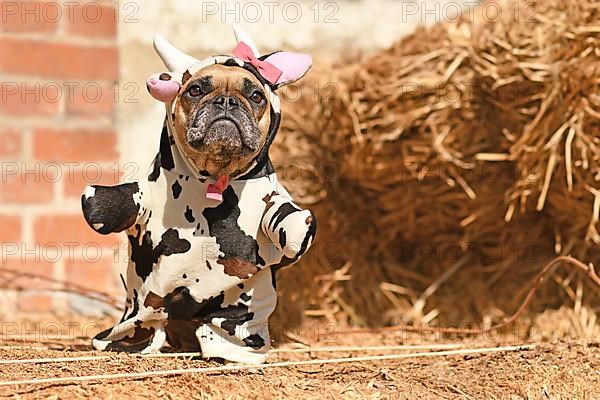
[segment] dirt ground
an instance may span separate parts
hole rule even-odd
[[[93,352],[83,340],[61,343],[57,341],[41,343],[21,339],[0,341],[0,398],[41,398],[69,399],[78,398],[128,398],[259,399],[267,398],[290,399],[347,399],[590,399],[600,399],[600,344],[578,341],[559,341],[535,344],[534,348],[503,352],[427,357],[414,357],[396,360],[359,361],[340,364],[321,364],[238,371],[200,373],[176,376],[65,383],[2,386],[3,382],[19,380],[150,371],[223,366],[215,361],[204,361],[195,357],[175,358],[142,358],[124,354]],[[287,352],[300,346],[287,344],[271,356],[270,362],[293,361],[437,351],[445,349],[399,349],[349,350],[330,352]],[[395,346],[416,341],[389,334],[364,334],[344,337],[336,345],[378,345]],[[100,360],[22,364],[6,363],[12,360],[84,356],[109,356]],[[452,347],[487,348],[508,344],[471,339],[449,343]],[[421,341],[420,345],[432,345]]]

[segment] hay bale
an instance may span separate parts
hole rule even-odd
[[[533,2],[505,2],[500,21],[464,20],[420,30],[386,50],[348,65],[324,66],[296,89],[304,96],[284,103],[285,118],[274,154],[287,185],[300,201],[316,210],[319,221],[319,237],[314,250],[295,268],[282,272],[283,324],[298,323],[303,313],[343,324],[374,325],[413,321],[462,323],[495,320],[513,311],[525,285],[555,253],[570,252],[587,262],[600,263],[598,227],[600,164],[600,140],[597,135],[600,112],[599,31],[594,26],[599,11],[592,0],[534,2],[536,11],[527,25],[515,20],[515,9],[524,19]],[[561,306],[569,292],[549,285],[538,294],[535,309]],[[290,169],[304,172],[289,175]]]

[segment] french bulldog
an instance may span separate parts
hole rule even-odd
[[[119,323],[97,335],[92,342],[94,349],[149,353],[158,352],[168,346],[180,351],[200,351],[204,358],[219,358],[235,362],[264,363],[270,347],[268,320],[276,305],[275,273],[279,268],[295,263],[311,246],[316,234],[316,219],[312,212],[298,206],[278,180],[268,155],[269,148],[279,127],[280,105],[275,90],[300,78],[308,71],[312,62],[310,56],[296,53],[278,52],[262,56],[246,33],[235,26],[237,44],[231,56],[214,56],[200,61],[180,51],[160,36],[155,37],[154,47],[169,70],[152,76],[147,80],[148,90],[153,97],[165,104],[166,115],[158,153],[145,179],[110,187],[94,185],[87,188],[82,196],[83,215],[91,228],[102,234],[126,231],[129,244],[129,261],[127,270],[125,311]]]
[[[246,170],[264,146],[268,136],[270,124],[270,102],[261,82],[250,72],[244,69],[232,73],[232,68],[219,64],[215,64],[200,70],[186,80],[182,88],[182,94],[176,104],[174,121],[176,138],[183,144],[183,151],[199,170],[211,176],[237,176]]]

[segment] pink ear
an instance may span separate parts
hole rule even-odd
[[[151,95],[156,99],[162,102],[168,102],[173,101],[179,90],[180,85],[170,74],[166,73],[158,74],[150,76],[147,80],[147,88]]]
[[[277,82],[278,86],[293,82],[301,78],[310,68],[312,64],[312,57],[307,54],[284,52],[277,52],[267,57],[265,60],[272,64],[283,72]]]

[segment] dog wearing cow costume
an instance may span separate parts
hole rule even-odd
[[[275,90],[302,77],[312,65],[310,56],[296,53],[278,52],[261,56],[250,38],[238,27],[234,27],[237,44],[232,56],[214,56],[200,61],[180,51],[160,36],[155,37],[154,46],[169,71],[149,77],[147,86],[151,96],[165,103],[166,115],[158,152],[147,176],[142,180],[111,187],[90,185],[81,197],[84,218],[94,230],[102,234],[126,231],[129,243],[129,261],[126,279],[126,310],[119,323],[94,337],[93,345],[96,349],[147,353],[158,352],[167,345],[181,351],[201,351],[204,358],[222,358],[233,362],[264,363],[270,346],[268,320],[276,305],[275,273],[278,268],[294,263],[308,250],[316,234],[316,219],[310,210],[301,210],[278,180],[267,154],[280,123],[280,104]]]

